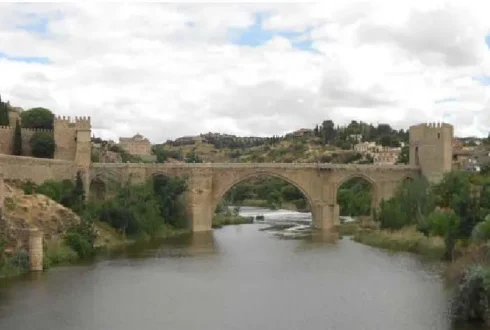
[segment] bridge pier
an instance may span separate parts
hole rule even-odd
[[[312,223],[314,228],[320,229],[324,231],[330,231],[334,230],[339,223],[339,205],[336,203],[318,203],[312,207]]]

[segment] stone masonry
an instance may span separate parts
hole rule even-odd
[[[324,230],[332,230],[339,222],[339,207],[336,200],[337,192],[340,185],[351,178],[360,177],[371,183],[373,194],[373,206],[377,207],[382,199],[389,199],[405,179],[423,175],[433,182],[439,181],[443,174],[451,170],[451,143],[453,136],[453,127],[448,124],[423,124],[410,127],[410,165],[354,165],[278,163],[269,164],[265,163],[185,164],[103,164],[90,162],[90,122],[77,121],[75,144],[70,141],[59,144],[61,159],[52,160],[0,155],[0,165],[6,179],[30,180],[40,183],[47,179],[73,179],[77,171],[84,173],[84,182],[87,195],[96,194],[103,198],[114,183],[130,182],[135,183],[142,182],[156,175],[188,177],[188,190],[185,197],[190,226],[193,231],[211,231],[211,222],[215,208],[223,196],[231,187],[239,182],[258,175],[267,175],[281,178],[294,185],[303,192],[311,206],[314,226]]]

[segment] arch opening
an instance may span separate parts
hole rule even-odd
[[[96,178],[91,180],[89,190],[90,201],[93,202],[102,202],[106,200],[107,196],[107,186],[105,182],[101,179],[100,178]]]
[[[300,185],[288,178],[274,173],[257,173],[244,176],[232,182],[225,187],[217,195],[214,200],[213,207],[213,228],[218,228],[225,224],[244,222],[245,223],[266,221],[281,216],[285,218],[291,219],[291,224],[294,224],[294,218],[300,219],[297,223],[311,224],[314,217],[312,208],[311,198]]]
[[[150,186],[154,195],[157,200],[157,203],[160,214],[162,216],[166,223],[178,228],[184,228],[189,224],[185,214],[184,192],[185,192],[187,188],[185,179],[180,177],[175,177],[160,173],[153,174],[149,181]]]
[[[376,185],[369,179],[362,175],[354,175],[347,178],[338,185],[336,193],[336,198],[339,209],[339,224],[346,222],[350,222],[358,220],[365,221],[369,221],[373,219],[373,212],[377,206],[376,203]]]

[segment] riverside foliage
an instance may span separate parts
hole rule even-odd
[[[65,238],[66,244],[74,250],[81,259],[94,255],[95,251],[96,229],[95,224],[97,220],[105,222],[117,230],[128,236],[135,236],[139,235],[150,236],[157,235],[162,227],[166,226],[176,228],[181,228],[185,226],[184,208],[179,198],[186,189],[186,180],[182,178],[172,178],[161,176],[157,176],[141,184],[132,185],[128,183],[118,189],[118,193],[107,201],[95,202],[89,202],[85,198],[81,173],[77,173],[75,182],[69,180],[57,181],[49,180],[40,185],[36,185],[31,182],[24,183],[24,192],[28,194],[37,193],[46,195],[55,201],[71,209],[80,216],[80,223],[68,229]]]

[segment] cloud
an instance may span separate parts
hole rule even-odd
[[[313,4],[212,4],[0,4],[0,93],[14,105],[26,108],[44,105],[60,115],[91,116],[94,133],[107,139],[133,135],[138,132],[157,142],[186,135],[215,131],[245,135],[265,135],[280,134],[302,127],[310,127],[329,118],[340,124],[356,120],[387,122],[399,128],[420,122],[447,120],[455,125],[456,133],[486,136],[489,130],[490,54],[486,39],[490,33],[490,21],[486,18],[490,6],[480,1],[413,1],[402,4],[381,0],[367,2],[339,0]]]

